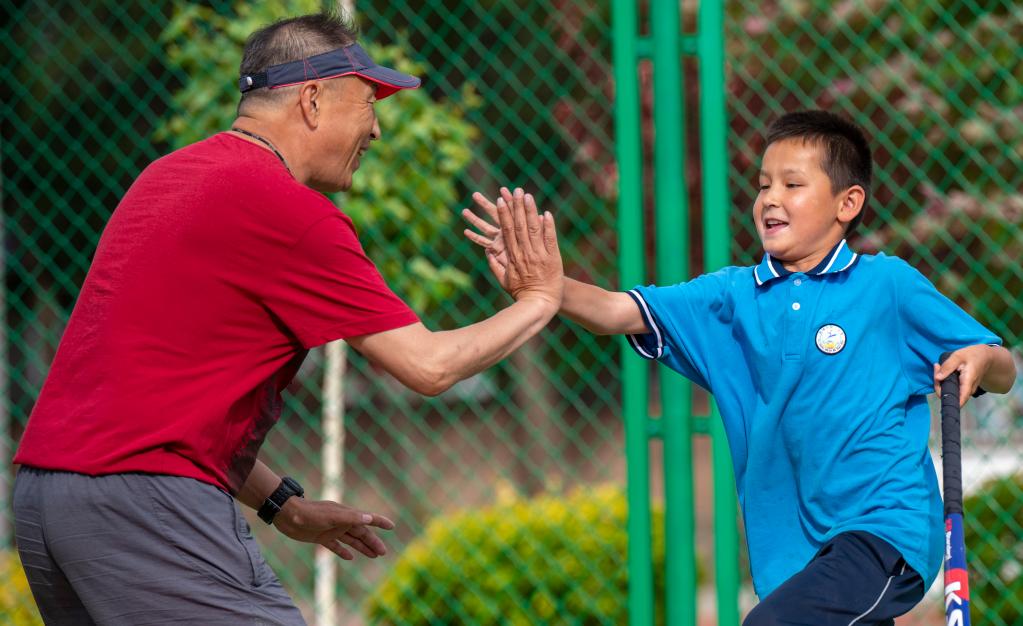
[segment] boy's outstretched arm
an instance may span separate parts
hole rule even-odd
[[[1016,368],[1010,352],[1002,346],[980,345],[973,345],[954,351],[942,365],[934,364],[935,392],[940,395],[940,383],[955,371],[960,372],[960,406],[963,406],[976,390],[978,386],[989,392],[998,393],[1006,393],[1011,389],[1016,377]]]
[[[640,334],[649,332],[636,302],[626,293],[609,291],[593,285],[565,277],[563,297],[560,313],[579,324],[591,332],[598,335],[621,334]],[[463,231],[466,237],[484,249],[488,264],[501,286],[505,287],[507,261],[501,229],[494,225],[497,221],[497,205],[479,192],[473,194],[473,200],[481,211],[486,213],[493,222],[489,222],[469,209],[463,209],[462,216],[480,232],[467,229]],[[506,188],[501,188],[500,193],[504,202],[511,203],[516,195],[523,193],[520,189],[516,189],[514,194]],[[528,210],[536,211],[535,201],[531,194],[524,194]]]

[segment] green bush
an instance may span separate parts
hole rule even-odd
[[[1023,612],[1023,474],[992,480],[964,501],[967,552],[970,580],[971,613],[975,623],[993,626],[1018,626]]]
[[[422,535],[406,547],[390,575],[367,601],[366,610],[370,623],[411,625],[484,624],[530,625],[535,624],[623,624],[628,622],[627,506],[624,492],[615,485],[578,490],[567,496],[545,495],[529,500],[515,498],[483,509],[455,513],[433,519]],[[664,597],[664,561],[663,512],[655,509],[653,541],[655,594],[659,606]]]
[[[19,559],[15,552],[0,552],[0,614],[3,618],[3,624],[11,626],[41,626],[43,622],[37,609]]]

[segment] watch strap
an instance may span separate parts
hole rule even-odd
[[[258,517],[268,524],[272,524],[277,513],[281,510],[288,499],[293,496],[304,497],[304,490],[300,484],[292,478],[284,476],[275,491],[268,496],[257,512]]]

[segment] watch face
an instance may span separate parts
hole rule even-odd
[[[292,478],[287,476],[282,478],[282,482],[296,495],[300,496],[304,496],[304,490],[302,486],[296,481]]]

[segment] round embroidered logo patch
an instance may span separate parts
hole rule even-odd
[[[846,343],[846,336],[844,330],[836,324],[826,324],[819,329],[816,334],[816,346],[823,352],[827,354],[836,354],[842,350]]]

